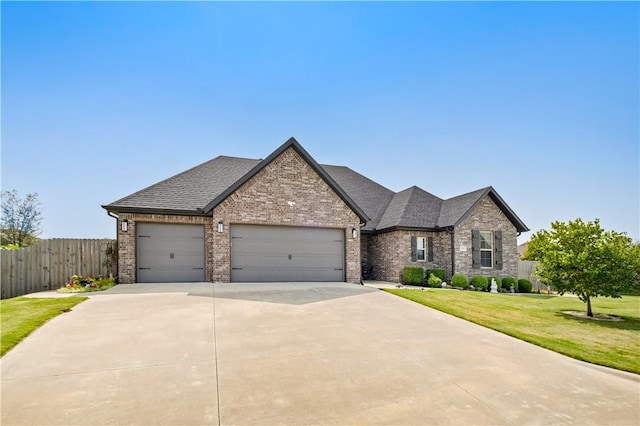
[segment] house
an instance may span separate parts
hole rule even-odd
[[[119,255],[118,274],[121,283],[206,281],[213,282],[328,281],[361,282],[363,269],[370,270],[375,279],[400,282],[403,266],[410,265],[445,269],[448,278],[455,272],[471,275],[517,276],[517,235],[529,230],[492,187],[487,187],[445,201],[415,186],[396,193],[346,167],[319,165],[293,137],[263,160],[220,156],[184,172],[102,207],[116,219]]]

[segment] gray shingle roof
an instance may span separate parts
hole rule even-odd
[[[149,209],[163,211],[191,211],[195,214],[198,209],[203,209],[206,205],[243,176],[260,162],[259,160],[220,156],[137,192],[102,207],[112,211],[126,211],[130,209],[138,210]]]
[[[102,207],[109,211],[116,212],[139,211],[202,215],[207,213],[212,207],[262,166],[269,162],[271,157],[291,145],[309,159],[320,174],[364,220],[368,219],[363,231],[381,231],[399,228],[426,229],[438,229],[457,225],[481,199],[489,195],[521,233],[529,230],[491,186],[445,200],[414,186],[396,193],[345,166],[318,165],[293,138],[264,160],[220,156]]]
[[[483,188],[465,194],[448,199],[443,201],[442,206],[437,223],[439,227],[455,226],[465,214],[485,195],[489,188]]]
[[[370,219],[362,229],[365,230],[375,230],[386,209],[394,195],[394,192],[356,172],[347,167],[341,166],[321,165],[335,181],[366,213]]]
[[[442,201],[441,199],[427,192],[416,186],[413,186],[405,190],[395,194],[378,225],[378,229],[383,229],[400,227],[405,228],[436,228],[438,223]]]

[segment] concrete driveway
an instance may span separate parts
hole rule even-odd
[[[1,425],[33,424],[173,424],[178,425],[309,424],[640,424],[640,377],[579,362],[374,289],[345,283],[337,284],[194,284],[120,285],[81,304],[49,322],[2,358]]]

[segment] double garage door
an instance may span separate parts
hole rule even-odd
[[[291,282],[336,281],[340,282],[345,280],[344,263],[345,255],[344,229],[309,228],[278,226],[231,225],[231,282],[272,282],[276,281]],[[192,282],[205,281],[205,250],[204,227],[199,225],[185,225],[138,223],[136,227],[137,233],[137,282]]]
[[[309,228],[278,226],[231,225],[231,282],[272,282],[276,281],[289,282],[315,282],[319,281],[340,282],[345,281],[344,266],[344,230],[338,229]]]

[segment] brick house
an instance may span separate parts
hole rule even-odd
[[[493,188],[489,187],[446,200],[441,199],[415,186],[396,193],[346,167],[319,165],[293,137],[263,160],[220,156],[184,172],[102,207],[116,220],[119,253],[118,274],[121,283],[158,282],[342,281],[360,284],[364,270],[376,279],[400,282],[403,266],[418,265],[427,268],[444,268],[448,277],[457,272],[472,275],[516,276],[518,255],[516,237],[528,229]]]

